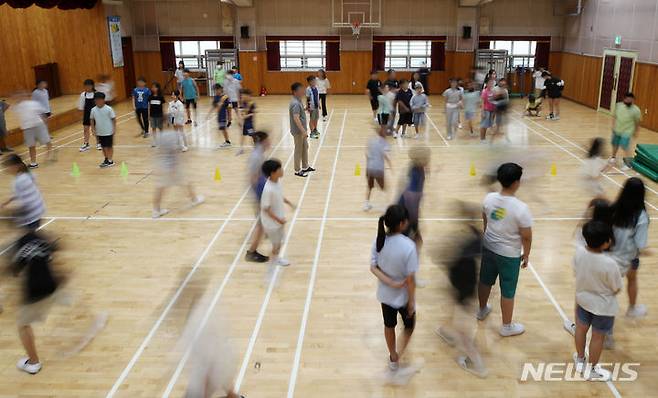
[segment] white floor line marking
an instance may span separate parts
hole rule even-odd
[[[545,284],[535,269],[532,264],[528,263],[528,267],[533,274],[535,278],[543,289],[546,295],[557,311],[560,316],[564,321],[571,320],[566,314],[561,307],[551,292]],[[606,384],[615,398],[622,398],[620,393],[611,381],[607,381]]]
[[[552,140],[533,128],[528,125],[518,118],[511,118],[518,123],[526,127],[530,131],[531,131],[553,144],[558,148],[571,156],[577,160],[581,163],[584,163],[584,160],[580,157],[579,157],[568,149]],[[622,185],[606,174],[601,175],[618,187],[622,187]],[[658,210],[658,208],[651,203],[645,200],[646,204],[655,210]]]
[[[287,397],[292,398],[294,394],[299,367],[310,309],[312,299],[317,275],[317,271],[327,219],[336,173],[345,126],[347,111],[345,111],[335,155],[324,208],[315,254],[311,270],[305,303],[296,347],[293,365],[290,376]]]
[[[6,253],[13,247],[14,247],[16,243],[14,242],[9,245],[4,249],[1,251],[0,252],[0,256],[4,255]],[[53,218],[39,227],[38,226],[37,231],[43,229],[50,224],[56,220],[56,218]]]
[[[446,147],[450,147],[451,146],[450,144],[444,136],[443,136],[438,128],[432,119],[429,115],[430,114],[426,114],[427,119],[430,123],[439,136],[443,141],[445,143]]]
[[[265,296],[262,304],[243,359],[240,370],[235,383],[235,390],[239,391],[242,383],[257,339],[262,325],[269,302],[281,268],[276,266],[272,276]],[[287,232],[284,245],[280,252],[281,257],[286,253],[288,245],[295,224],[308,187],[313,175],[307,178],[298,202],[294,215]],[[328,128],[321,137],[321,141],[314,156],[313,164],[316,164],[318,157],[327,134]],[[344,112],[344,120],[347,115],[347,109]]]
[[[588,150],[551,129],[544,126],[531,119],[527,120],[541,127],[545,130],[567,142],[572,146],[584,153],[588,153]],[[623,171],[616,167],[612,167],[615,171],[627,177],[632,177],[632,176]],[[645,184],[646,189],[654,194],[658,195],[658,191],[655,190]],[[516,114],[522,117],[522,114],[515,111]],[[525,120],[524,118],[520,120]]]
[[[159,317],[156,321],[143,341],[106,396],[108,398],[113,397],[125,380],[132,369],[155,334],[177,300],[198,268],[205,259],[210,251],[212,247],[224,230],[233,216],[249,193],[250,188],[247,188],[232,209],[227,218],[216,232],[213,237],[191,269]],[[277,150],[286,137],[286,133],[282,131],[281,138],[278,144],[272,151],[272,153]]]
[[[250,240],[252,233],[258,223],[254,222],[242,243],[220,285],[206,311],[197,331],[194,336],[192,341],[179,362],[162,396],[164,398],[169,397],[188,359],[194,343],[198,338],[205,327],[216,305],[231,277],[235,269],[242,254]],[[283,167],[284,170],[288,168],[295,152],[291,152]],[[327,122],[328,127],[333,115],[333,110]]]

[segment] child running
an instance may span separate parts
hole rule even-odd
[[[639,130],[641,118],[642,117],[640,108],[634,104],[634,94],[629,92],[624,95],[623,102],[617,103],[614,110],[613,116],[612,148],[613,152],[609,162],[616,167],[617,163],[616,156],[620,147],[621,147],[626,156],[630,157],[634,156],[631,150],[631,142],[633,138],[637,138]],[[626,164],[625,159],[622,159],[621,171],[627,171],[631,168]]]
[[[233,70],[228,70],[225,77],[224,84],[224,90],[229,99],[232,108],[235,112],[238,119],[240,118],[239,110],[240,100],[241,85],[240,80],[235,78]],[[228,115],[228,119],[227,128],[229,128],[232,124],[233,115],[231,110],[229,110]]]
[[[40,226],[42,217],[45,212],[45,205],[40,191],[37,185],[34,177],[18,155],[12,153],[7,160],[7,172],[15,176],[13,187],[13,195],[7,200],[0,205],[0,208],[5,208],[13,203],[15,207],[14,214],[15,214],[14,221],[19,228],[29,231],[36,231]]]
[[[454,78],[450,78],[450,87],[444,91],[442,95],[445,99],[446,123],[447,140],[452,140],[455,134],[455,130],[458,128],[459,110],[462,105],[462,101],[463,97],[462,92],[458,86],[458,81]]]
[[[502,325],[498,333],[504,337],[518,335],[524,332],[524,326],[520,323],[512,323],[514,300],[519,274],[519,267],[526,268],[528,264],[532,241],[532,217],[527,205],[515,197],[520,185],[523,169],[515,163],[505,163],[498,168],[497,178],[502,187],[501,193],[495,192],[489,193],[484,200],[483,207],[484,237],[482,258],[478,290],[479,304],[480,308],[477,314],[477,320],[484,320],[491,311],[491,307],[488,303],[491,289],[499,276],[500,278]]]
[[[90,117],[92,124],[92,131],[97,137],[102,149],[104,157],[104,161],[98,166],[101,168],[107,168],[115,166],[113,159],[113,138],[116,131],[116,114],[110,106],[105,104],[105,95],[100,92],[96,92],[94,97],[96,106],[91,110]]]
[[[419,138],[422,134],[423,137],[425,134],[426,112],[429,105],[427,95],[423,91],[421,86],[417,86],[415,90],[415,95],[411,98],[410,105],[411,110],[413,113],[413,122],[415,130],[415,139]]]
[[[133,101],[132,101],[138,122],[142,131],[142,137],[147,138],[149,134],[149,117],[148,113],[149,104],[148,100],[152,92],[146,87],[146,82],[143,77],[139,77],[137,81],[137,87],[133,88],[132,95]]]
[[[386,83],[381,89],[381,93],[377,96],[378,106],[378,112],[377,116],[380,127],[381,134],[385,135],[387,131],[392,111],[392,106],[389,95],[390,91],[390,86]]]
[[[475,84],[472,80],[467,83],[467,88],[463,94],[463,99],[464,117],[468,131],[472,137],[475,134],[473,121],[475,120],[476,114],[480,101],[480,92],[475,90]]]
[[[173,126],[179,137],[179,141],[182,152],[188,151],[188,145],[186,133],[184,132],[185,116],[185,112],[184,105],[180,99],[180,90],[174,90],[171,96],[171,100],[168,104],[168,111],[169,123]]]
[[[151,88],[151,93],[148,99],[149,107],[150,123],[152,131],[152,148],[157,144],[157,137],[156,135],[158,131],[162,132],[164,121],[164,117],[163,108],[165,100],[162,94],[160,83],[154,82]]]
[[[366,171],[367,185],[366,200],[362,210],[367,211],[372,210],[372,206],[370,203],[371,192],[376,182],[382,190],[385,190],[385,180],[384,176],[385,172],[385,163],[388,163],[392,169],[392,163],[387,153],[390,149],[384,133],[382,129],[377,131],[377,135],[370,138],[368,142],[366,157]]]
[[[267,180],[262,171],[262,167],[265,161],[266,153],[271,147],[268,133],[259,131],[252,135],[254,142],[254,149],[250,155],[248,160],[249,178],[249,184],[256,203],[256,217],[259,217],[261,204],[261,199],[264,187]],[[263,231],[263,227],[259,218],[255,228],[250,247],[246,252],[245,257],[245,261],[263,263],[269,261],[269,257],[263,255],[257,251],[259,244],[262,239]]]
[[[610,247],[612,240],[612,231],[609,225],[599,221],[590,221],[583,226],[582,233],[587,246],[577,245],[573,263],[576,279],[576,321],[575,340],[576,352],[573,356],[577,372],[582,373],[586,379],[597,381],[609,381],[612,373],[600,366],[599,362],[606,335],[611,332],[614,324],[614,319],[619,307],[616,296],[622,288],[622,281],[619,269],[615,261],[604,252]],[[589,345],[589,359],[585,354],[587,334],[591,326],[592,333]]]
[[[251,91],[247,89],[243,89],[240,93],[242,102],[240,107],[240,111],[242,123],[242,133],[240,141],[240,148],[236,155],[240,155],[244,153],[244,145],[245,137],[252,137],[254,133],[254,121],[256,106],[251,96]]]
[[[90,117],[91,109],[95,106],[94,93],[95,95],[94,81],[90,79],[86,79],[83,84],[84,86],[84,90],[80,95],[77,109],[83,112],[83,143],[78,151],[85,152],[90,149],[90,144],[89,144],[91,128],[91,121]]]
[[[610,167],[602,157],[603,155],[604,140],[600,138],[593,139],[589,149],[587,158],[584,161],[582,168],[582,173],[586,187],[591,195],[595,197],[602,197],[605,192],[601,184],[602,173],[605,173]]]
[[[391,372],[396,372],[400,369],[399,361],[405,350],[414,331],[416,318],[415,301],[415,274],[418,270],[419,264],[417,252],[414,242],[402,233],[408,227],[408,215],[406,209],[398,204],[389,207],[384,215],[379,218],[377,236],[372,247],[371,255],[370,270],[378,278],[377,298],[381,304],[385,330],[384,334],[389,353],[388,365]],[[404,331],[399,346],[396,341],[397,313],[401,315],[404,326]]]
[[[382,82],[378,79],[378,75],[376,71],[372,71],[366,87],[366,92],[365,92],[368,97],[375,122],[378,122],[377,117],[377,111],[379,105],[377,99],[380,93],[381,83]]]
[[[495,115],[496,108],[492,101],[494,85],[495,81],[493,78],[488,78],[490,79],[485,82],[485,86],[481,93],[482,107],[480,129],[480,139],[481,143],[486,143],[486,137],[487,129],[493,127]]]
[[[394,107],[397,107],[399,116],[394,138],[405,136],[407,126],[413,124],[413,114],[411,108],[411,100],[414,94],[413,90],[409,86],[410,82],[404,79],[400,83],[401,87],[396,96]],[[400,128],[402,128],[402,133],[398,136]],[[416,87],[421,87],[422,91],[422,85],[416,85]]]
[[[289,205],[292,208],[296,207],[287,199],[283,195],[282,185],[280,180],[283,176],[283,170],[281,162],[275,159],[269,159],[263,163],[262,168],[263,175],[267,178],[262,192],[260,204],[260,218],[264,232],[270,240],[272,244],[272,250],[271,261],[273,266],[287,266],[291,263],[286,259],[280,256],[280,252],[284,237],[286,220],[285,215],[284,203]]]
[[[45,115],[47,110],[37,101],[30,99],[26,99],[15,105],[15,111],[19,117],[21,130],[23,131],[23,137],[25,146],[29,149],[30,162],[27,166],[32,169],[38,168],[36,146],[37,142],[42,145],[46,145],[50,160],[54,160],[54,154],[51,140],[46,123]]]
[[[214,86],[214,90],[215,94],[213,99],[212,110],[216,110],[218,119],[218,127],[224,138],[224,142],[217,147],[217,149],[222,149],[231,147],[231,143],[229,137],[227,129],[228,125],[228,117],[231,106],[229,97],[223,93],[223,87],[217,83]],[[212,113],[209,111],[208,117],[209,119]]]
[[[197,127],[197,101],[199,90],[196,81],[191,77],[189,69],[184,69],[184,78],[181,84],[182,91],[187,115],[187,119],[186,124],[192,124],[192,116],[190,108],[193,108],[194,114],[194,126]],[[216,83],[215,87],[218,85]]]

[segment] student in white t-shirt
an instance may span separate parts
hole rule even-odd
[[[615,260],[605,252],[610,247],[612,240],[612,228],[602,221],[590,221],[583,226],[582,234],[587,246],[577,245],[573,263],[576,280],[576,319],[575,344],[577,352],[573,356],[577,371],[584,374],[589,380],[606,381],[610,379],[610,372],[600,367],[599,362],[606,335],[612,332],[615,316],[619,308],[616,296],[623,286],[621,275]],[[591,325],[592,334],[589,346],[589,359],[585,355],[586,336]]]
[[[328,109],[327,111],[326,101],[328,93],[331,88],[331,84],[324,69],[318,70],[316,82],[317,87],[321,103],[323,121],[327,122]]]
[[[408,226],[408,213],[404,207],[399,205],[392,205],[387,210],[385,214],[379,218],[377,238],[373,244],[370,266],[370,270],[378,279],[377,298],[381,304],[384,322],[386,343],[389,351],[389,369],[393,372],[398,371],[400,358],[404,351],[414,330],[416,317],[415,308],[415,275],[419,268],[418,256],[415,243],[402,233]],[[401,316],[404,324],[404,332],[399,347],[396,342],[396,330],[398,312]]]
[[[188,151],[188,144],[186,134],[184,130],[185,118],[185,109],[184,105],[180,99],[180,91],[176,89],[172,93],[171,100],[168,104],[168,120],[169,124],[173,125],[174,129],[178,134],[179,138],[179,143],[182,152]]]
[[[582,173],[585,185],[591,195],[595,197],[601,197],[605,194],[601,183],[602,172],[603,173],[611,167],[604,158],[603,154],[604,146],[604,140],[601,138],[595,138],[592,141],[587,157],[584,161],[582,168]]]
[[[515,197],[523,171],[522,167],[514,163],[505,163],[497,169],[497,179],[502,186],[500,193],[494,192],[487,195],[484,200],[483,207],[484,235],[482,259],[480,271],[480,281],[478,286],[479,310],[476,317],[480,320],[484,320],[492,310],[488,302],[491,289],[500,276],[502,323],[499,334],[504,337],[517,335],[524,332],[524,325],[512,321],[515,294],[518,281],[520,267],[524,268],[528,266],[530,252],[532,241],[532,216],[527,205]]]
[[[376,130],[376,135],[371,137],[368,141],[366,155],[366,170],[367,186],[366,199],[363,210],[368,211],[372,209],[370,202],[371,192],[376,182],[382,190],[385,190],[385,180],[384,176],[386,162],[392,169],[392,164],[388,154],[390,147],[385,137],[385,133],[381,130]]]
[[[283,170],[281,162],[275,159],[269,159],[263,163],[262,168],[263,175],[267,177],[261,197],[260,206],[260,212],[261,224],[265,233],[270,240],[273,246],[271,260],[273,265],[286,266],[290,264],[288,260],[279,256],[280,251],[283,241],[286,220],[285,215],[284,202],[293,208],[295,206],[287,199],[283,195],[282,187],[279,181],[283,175]]]
[[[533,72],[532,76],[534,80],[534,90],[535,98],[539,98],[542,97],[542,94],[545,88],[545,79],[546,78],[541,75],[545,72],[544,68],[540,67]]]
[[[46,110],[41,103],[31,99],[25,99],[13,107],[14,112],[18,115],[22,132],[23,130],[24,145],[28,147],[30,160],[28,167],[32,169],[39,167],[37,160],[37,155],[36,144],[46,145],[49,156],[49,160],[54,160],[54,154],[51,140],[45,119]]]

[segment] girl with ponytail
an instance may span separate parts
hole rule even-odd
[[[371,271],[379,280],[377,292],[377,297],[381,304],[385,328],[385,337],[389,353],[389,368],[393,373],[399,369],[399,360],[406,347],[415,327],[415,274],[418,269],[418,257],[415,243],[402,233],[408,226],[408,213],[404,206],[394,205],[388,208],[386,212],[378,221],[378,233],[372,248]],[[405,327],[400,346],[396,347],[396,334],[397,316],[399,312]]]

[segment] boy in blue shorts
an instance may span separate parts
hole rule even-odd
[[[228,120],[228,115],[231,108],[231,104],[228,96],[223,93],[223,87],[218,83],[214,85],[214,90],[215,94],[213,100],[212,109],[217,111],[218,121],[218,128],[222,133],[225,141],[217,147],[219,148],[228,148],[232,145],[229,139],[227,128]],[[209,118],[212,111],[208,115]]]
[[[583,226],[582,233],[587,246],[577,246],[573,264],[576,278],[576,319],[575,344],[577,352],[573,354],[576,370],[589,380],[598,381],[609,381],[612,374],[598,364],[606,335],[612,332],[614,318],[619,307],[616,296],[620,291],[623,285],[620,271],[615,260],[604,252],[611,246],[613,232],[609,225],[600,221],[591,221]],[[589,345],[589,359],[585,355],[585,349],[587,334],[591,326],[592,333]]]
[[[530,252],[532,241],[532,217],[527,205],[514,196],[519,188],[523,169],[517,163],[505,163],[497,169],[497,178],[503,189],[499,192],[492,192],[485,197],[483,205],[484,237],[478,290],[479,308],[477,315],[477,320],[484,320],[492,310],[488,302],[492,286],[500,275],[502,323],[499,334],[504,337],[518,335],[524,332],[524,326],[520,323],[512,322],[515,293],[518,281],[520,267],[524,268],[528,266]]]
[[[251,96],[251,91],[247,89],[240,90],[240,94],[242,101],[239,114],[241,115],[242,121],[242,134],[240,142],[240,149],[236,155],[240,155],[245,151],[243,150],[245,137],[253,137],[254,131],[254,119],[256,106]]]
[[[617,167],[616,155],[621,146],[627,157],[632,158],[633,154],[631,150],[631,142],[632,138],[636,138],[639,130],[641,118],[641,111],[639,107],[634,104],[634,94],[630,92],[625,94],[623,101],[616,104],[613,115],[613,129],[611,142],[612,144],[612,156],[609,162]],[[627,171],[631,169],[626,163],[622,161],[621,171]]]

